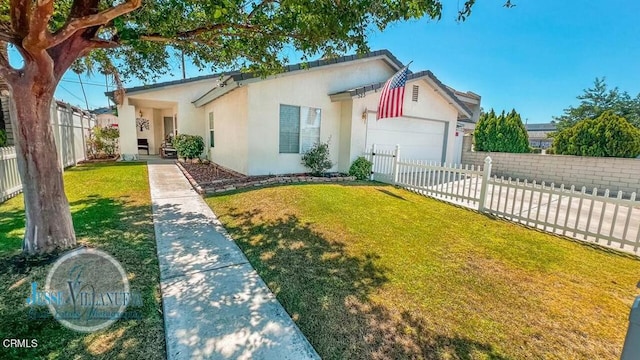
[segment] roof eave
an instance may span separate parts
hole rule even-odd
[[[429,71],[424,71],[422,72],[416,73],[409,77],[407,82],[413,81],[424,80],[428,82],[436,91],[440,92],[445,99],[449,102],[449,104],[455,107],[459,114],[471,119],[473,116],[472,112],[443,84]],[[365,86],[354,89],[332,94],[329,95],[332,102],[345,101],[353,98],[362,97],[374,92],[383,87],[384,83],[378,83]]]
[[[228,82],[225,81],[202,96],[196,100],[191,103],[198,108],[206,105],[215,100],[236,89],[241,85],[235,81],[232,80]]]
[[[466,116],[469,118],[473,118],[473,113],[445,86],[444,86],[429,70],[424,78],[425,81],[434,87],[437,91],[441,92],[441,94],[449,103],[451,105],[458,110],[459,114]]]
[[[302,71],[321,69],[333,65],[339,65],[353,61],[370,60],[382,60],[392,68],[397,71],[404,66],[392,53],[387,50],[381,50],[370,53],[366,56],[353,55],[340,58],[340,60],[333,59],[323,60],[317,60],[309,63],[307,67],[303,67],[298,64],[288,66],[284,72],[262,78],[254,76],[249,73],[239,73],[228,76],[237,86],[233,88],[265,80],[268,80],[285,76],[294,75]],[[230,90],[214,96],[209,94],[215,92],[216,88],[214,88],[192,103],[197,107],[201,107],[218,98],[227,94]],[[342,101],[346,100],[352,96],[359,96],[360,94],[349,95],[347,91],[347,95],[337,94],[330,95],[332,101]],[[341,100],[333,100],[335,99],[343,99]]]

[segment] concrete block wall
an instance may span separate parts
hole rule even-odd
[[[583,185],[590,191],[595,187],[601,190],[608,189],[613,192],[623,191],[626,198],[633,192],[637,192],[637,198],[640,199],[640,159],[587,157],[558,155],[525,154],[479,152],[471,151],[472,141],[472,136],[465,136],[463,141],[462,164],[481,166],[488,155],[492,158],[492,175],[508,177],[531,181],[554,183],[558,186],[563,183],[567,188],[574,185],[579,191]]]

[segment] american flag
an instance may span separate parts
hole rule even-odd
[[[377,116],[377,120],[385,118],[399,117],[403,116],[403,108],[405,88],[407,77],[408,67],[405,66],[386,82],[381,94],[378,107]]]

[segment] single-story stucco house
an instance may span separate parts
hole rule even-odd
[[[121,151],[124,160],[138,158],[138,139],[149,144],[150,154],[158,154],[165,135],[181,133],[203,136],[206,144],[205,156],[216,163],[246,175],[301,173],[307,171],[301,163],[301,153],[318,141],[329,141],[331,157],[335,165],[332,171],[347,172],[352,162],[375,144],[378,149],[392,148],[400,144],[403,158],[452,162],[458,162],[462,145],[462,128],[476,121],[480,112],[480,96],[471,92],[460,92],[444,85],[429,70],[409,74],[405,94],[404,117],[376,120],[376,110],[383,84],[404,65],[387,50],[287,66],[285,72],[265,78],[238,72],[217,74],[126,89],[117,108]]]

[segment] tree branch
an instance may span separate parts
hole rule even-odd
[[[96,38],[92,38],[87,40],[89,43],[88,47],[91,49],[97,49],[116,48],[122,45],[119,41],[115,40],[108,40]]]
[[[235,30],[245,31],[250,33],[271,36],[282,36],[292,38],[300,38],[296,34],[286,33],[270,32],[254,26],[250,24],[214,24],[214,25],[202,27],[178,33],[170,37],[163,36],[157,33],[151,34],[145,34],[140,36],[140,40],[160,42],[193,41],[198,42],[202,42],[202,39],[198,39],[197,36],[210,33],[214,33],[219,36],[241,36],[242,32],[235,32],[221,31],[230,29]]]
[[[21,42],[20,41],[19,37],[15,34],[5,31],[1,31],[0,29],[0,41],[2,41],[13,44],[18,44]]]
[[[11,0],[10,7],[10,13],[11,23],[14,31],[18,33],[19,35],[26,36],[29,30],[29,19],[31,15],[31,0]]]
[[[256,29],[253,25],[247,24],[215,24],[198,28],[182,32],[177,33],[172,36],[177,40],[187,40],[192,39],[197,36],[203,34],[216,31],[225,29],[230,28],[242,30],[255,31]],[[150,40],[156,38],[162,38],[163,36],[159,34],[156,33],[152,34],[141,35],[141,39],[146,40]]]
[[[30,52],[39,50],[48,43],[50,36],[48,29],[49,20],[53,14],[54,8],[54,4],[53,0],[38,0],[30,16],[29,30],[23,42],[24,49]]]
[[[92,27],[101,26],[106,24],[118,17],[134,11],[140,7],[142,3],[142,0],[129,0],[114,7],[95,14],[70,19],[60,30],[55,33],[49,47],[55,46],[65,41],[78,31]]]

